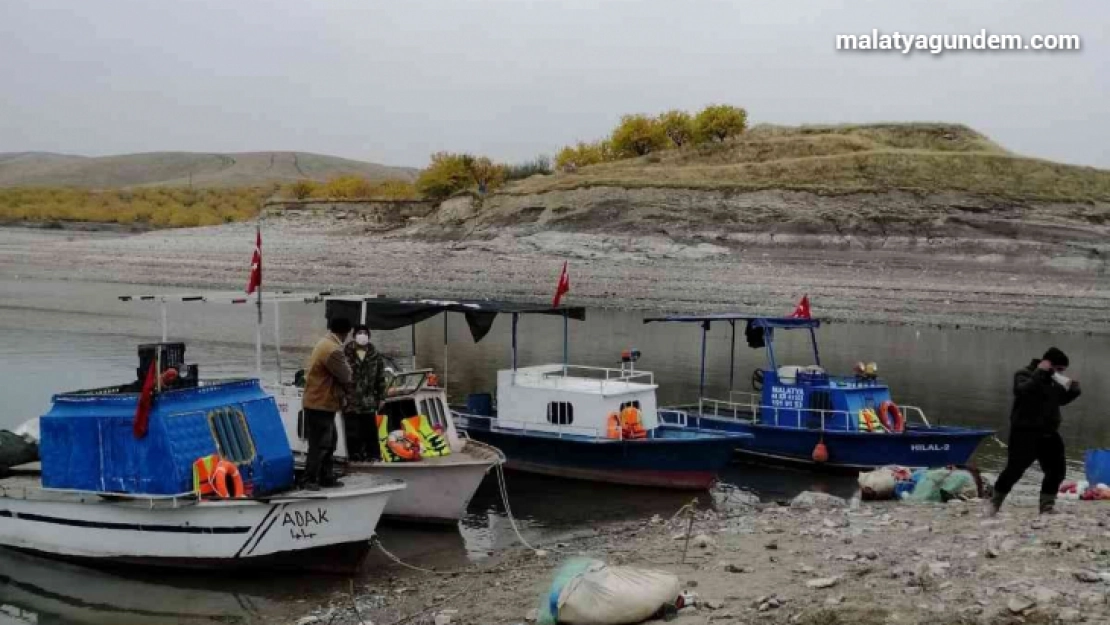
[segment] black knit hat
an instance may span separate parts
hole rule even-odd
[[[1056,347],[1052,347],[1047,350],[1043,356],[1043,360],[1047,360],[1051,362],[1054,367],[1067,367],[1069,364],[1069,360],[1066,354]]]
[[[367,324],[356,324],[352,332],[357,335],[360,332],[365,332],[369,336],[371,335],[371,331]]]

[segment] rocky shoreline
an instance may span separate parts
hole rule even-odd
[[[674,624],[741,623],[821,625],[996,625],[1026,623],[1106,623],[1110,617],[1110,522],[1106,503],[1061,501],[1059,515],[1037,516],[1035,494],[1017,495],[996,519],[984,518],[979,500],[932,504],[848,501],[819,493],[804,493],[791,502],[764,502],[736,490],[714,492],[715,502],[709,509],[686,509],[673,517],[603,526],[590,535],[551,545],[539,545],[540,553],[520,548],[502,553],[495,562],[444,574],[415,572],[395,566],[388,570],[396,575],[338,596],[307,614],[291,615],[290,623],[349,625],[361,622],[390,625],[403,623],[512,624],[531,622],[558,566],[571,557],[588,556],[616,565],[664,570],[678,576],[683,587],[698,595],[696,606],[679,612]]]
[[[589,306],[672,312],[747,311],[757,314],[787,313],[802,294],[809,293],[816,314],[831,321],[1039,331],[1110,335],[1110,284],[1106,262],[1086,251],[1072,253],[1038,242],[809,235],[714,233],[605,234],[603,229],[577,231],[486,228],[469,233],[430,231],[420,226],[387,234],[373,233],[373,226],[339,216],[270,219],[264,225],[265,280],[268,288],[370,292],[401,296],[472,297],[541,301],[549,299],[563,261],[570,260],[571,303]],[[222,226],[115,235],[0,227],[0,275],[237,290],[243,286],[254,237],[254,224],[230,224]]]

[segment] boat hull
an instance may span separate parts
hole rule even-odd
[[[719,471],[728,464],[737,442],[736,438],[710,434],[702,436],[688,428],[673,428],[674,437],[633,440],[614,440],[548,435],[493,426],[481,427],[473,424],[465,429],[470,437],[497,447],[505,454],[507,468],[528,472],[567,478],[639,486],[691,490],[706,490],[716,481]],[[672,432],[671,428],[661,427],[662,431]]]
[[[468,505],[489,470],[502,460],[497,450],[476,441],[466,441],[462,450],[442,458],[430,458],[411,463],[351,462],[346,465],[347,473],[364,474],[405,481],[407,488],[391,497],[385,506],[384,517],[390,520],[434,524],[455,524],[465,516]]]
[[[696,415],[687,415],[687,421],[705,429],[752,434],[753,438],[742,440],[735,451],[744,459],[806,466],[812,468],[849,471],[870,470],[880,466],[893,465],[920,468],[967,464],[983,439],[993,433],[988,430],[977,430],[953,427],[909,428],[903,433],[897,434],[802,429],[750,423],[744,420]],[[823,440],[828,452],[828,462],[816,463],[812,457],[815,446]],[[671,420],[673,414],[661,411],[663,421]]]
[[[284,566],[328,572],[350,572],[358,568],[369,549],[369,541],[390,495],[405,485],[364,478],[362,484],[349,484],[345,488],[315,493],[296,493],[264,500],[233,500],[172,503],[163,499],[107,498],[98,494],[46,490],[27,486],[28,479],[11,478],[0,483],[0,546],[71,560],[103,564],[133,564],[178,568],[280,568]]]

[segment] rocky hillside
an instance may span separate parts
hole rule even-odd
[[[446,234],[461,227],[467,234],[513,226],[531,230],[552,229],[714,235],[745,233],[944,237],[1102,241],[1110,234],[1110,171],[1062,164],[1013,155],[973,130],[955,124],[886,124],[862,126],[800,127],[758,127],[733,141],[670,151],[522,180],[479,201],[463,197],[445,203],[434,226]]]
[[[247,187],[309,179],[322,181],[344,175],[357,175],[373,181],[389,179],[413,180],[417,170],[301,152],[201,153],[167,152],[98,157],[86,157],[38,152],[19,153],[0,153],[0,187],[31,186],[110,188],[142,186],[182,186],[190,184],[200,187]]]

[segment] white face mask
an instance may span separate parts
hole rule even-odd
[[[368,336],[364,334],[359,334],[355,336],[355,342],[360,346],[364,346],[368,345],[370,341]]]

